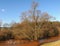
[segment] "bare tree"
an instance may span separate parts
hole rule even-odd
[[[0,30],[1,32],[2,21],[1,19],[0,22]]]
[[[31,22],[35,23],[34,24],[34,28],[30,26],[31,27],[33,32],[34,40],[37,40],[37,29],[38,19],[40,15],[40,10],[37,10],[38,3],[34,2],[32,4],[32,9],[26,12],[23,12],[22,15],[23,22],[27,23],[28,24]]]
[[[9,24],[8,23],[4,23],[3,26],[4,27],[9,27]]]
[[[39,36],[38,34],[41,34],[38,32],[41,32],[40,27],[41,27],[41,23],[47,21],[47,22],[51,20],[53,17],[51,16],[47,13],[46,12],[42,13],[40,12],[42,11],[38,10],[37,11],[38,3],[34,2],[33,1],[31,10],[26,11],[28,12],[23,12],[22,15],[22,19],[23,21],[21,22],[28,24],[31,29],[32,29],[33,33],[33,38],[34,36],[33,40],[37,40]],[[33,26],[32,26],[28,23],[33,23]]]

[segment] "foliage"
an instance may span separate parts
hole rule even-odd
[[[55,24],[52,22],[50,21],[55,17],[50,16],[47,12],[43,12],[43,13],[39,10],[37,10],[38,3],[34,2],[33,1],[32,8],[33,9],[26,11],[28,12],[23,12],[22,14],[21,21],[22,19],[21,23],[12,23],[10,27],[9,24],[5,23],[7,24],[3,24],[5,25],[1,28],[0,29],[0,40],[6,40],[14,38],[15,39],[23,39],[27,40],[25,39],[32,40],[37,40],[51,37],[56,36],[60,33],[59,32]]]

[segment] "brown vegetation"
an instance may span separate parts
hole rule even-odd
[[[41,11],[40,10],[37,10],[37,6],[39,5],[37,3],[33,2],[33,4],[32,4],[32,10],[29,10],[30,11],[24,12],[22,13],[22,16],[21,19],[22,19],[21,23],[13,23],[13,24],[11,24],[11,26],[8,26],[8,24],[6,24],[3,27],[0,27],[0,41],[9,40],[11,39],[19,40],[19,41],[17,42],[18,43],[20,40],[26,40],[26,41],[28,40],[29,41],[27,44],[24,44],[24,46],[37,46],[39,44],[39,42],[35,42],[41,40],[41,39],[47,39],[55,36],[58,36],[59,35],[59,32],[57,27],[60,27],[59,25],[60,25],[60,23],[57,23],[57,22],[51,22],[51,20],[54,17],[50,16],[48,13],[45,12],[41,13]],[[23,46],[22,43],[21,46]],[[26,45],[29,44],[29,45]],[[56,26],[58,26],[56,27]],[[31,42],[29,43],[29,42]],[[18,46],[19,46],[19,45]]]

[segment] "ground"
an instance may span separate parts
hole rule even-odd
[[[0,42],[0,46],[59,46],[60,44],[60,35],[58,36],[49,38],[42,41],[34,41],[22,40],[9,40]]]
[[[48,43],[46,43],[40,46],[60,46],[60,40],[57,41]]]

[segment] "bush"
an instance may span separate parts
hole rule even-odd
[[[9,30],[7,29],[9,28],[3,28],[1,32],[0,33],[0,42],[2,39],[2,41],[11,39],[15,39],[14,38],[11,31]]]

